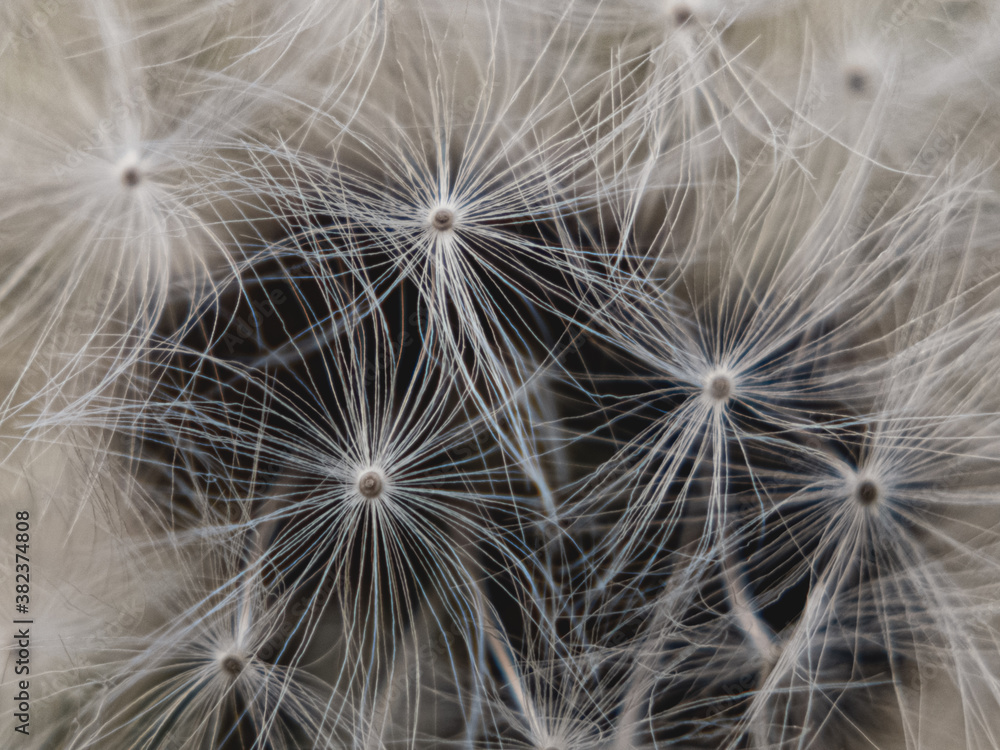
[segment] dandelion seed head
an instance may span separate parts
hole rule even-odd
[[[722,371],[717,371],[710,374],[705,383],[704,390],[705,395],[711,402],[722,404],[726,403],[732,396],[735,389],[735,384],[733,376],[730,373]]]
[[[143,176],[141,168],[141,160],[138,153],[133,150],[127,153],[116,163],[115,168],[121,183],[124,187],[129,189],[134,188],[142,182]]]
[[[680,3],[673,6],[670,11],[674,22],[678,27],[682,26],[689,22],[693,16],[693,11],[690,6],[685,3]]]
[[[873,95],[882,77],[887,62],[879,50],[862,46],[858,46],[844,50],[839,68],[842,84],[847,95],[853,97],[868,97]]]
[[[4,440],[18,441],[23,413],[40,445],[61,444],[63,427],[99,428],[101,445],[72,452],[98,501],[83,509],[75,485],[58,510],[84,555],[120,531],[124,557],[156,564],[155,609],[100,595],[99,649],[58,632],[58,648],[84,643],[83,661],[68,653],[65,722],[45,745],[83,747],[378,747],[407,744],[562,750],[674,745],[744,747],[892,745],[855,706],[885,701],[904,745],[993,747],[1000,688],[992,627],[996,595],[998,407],[989,374],[996,362],[996,267],[980,268],[1000,228],[989,159],[969,150],[996,123],[993,91],[954,86],[1000,59],[995,42],[964,57],[965,30],[933,69],[905,45],[961,15],[883,8],[799,12],[783,0],[628,0],[622,3],[470,3],[458,17],[448,3],[346,2],[347,16],[314,0],[234,14],[234,0],[167,2],[91,1],[29,17],[30,0],[10,0],[2,16],[21,71],[52,69],[56,86],[11,80],[2,91],[14,168],[0,228],[0,301],[14,314],[1,324],[33,358],[11,374],[19,395],[0,399]],[[948,690],[962,737],[925,736],[920,709]],[[899,143],[900,115],[923,111],[904,142],[931,122],[941,137]],[[121,592],[148,586],[155,576],[127,575]],[[53,524],[32,513],[32,532],[52,536]],[[990,345],[965,355],[968,336]],[[47,483],[24,488],[47,499]]]
[[[865,93],[869,90],[871,83],[868,73],[861,68],[851,66],[845,72],[845,83],[849,91],[860,95]]]
[[[455,220],[455,213],[453,209],[447,206],[438,206],[432,210],[429,221],[432,228],[440,232],[445,232],[454,228]]]
[[[873,481],[869,479],[864,479],[858,483],[855,489],[855,496],[862,505],[869,506],[873,505],[880,498],[880,492],[877,484]]]
[[[873,508],[883,503],[886,497],[886,483],[884,478],[875,475],[869,469],[855,473],[848,478],[847,492],[850,498],[860,507],[866,509]]]
[[[134,167],[128,167],[122,171],[122,182],[127,187],[135,187],[139,183],[141,178],[138,170]]]
[[[383,473],[377,469],[368,469],[360,474],[357,481],[357,487],[360,494],[367,499],[374,499],[382,495],[384,491],[386,482]]]
[[[219,655],[218,660],[219,667],[222,672],[232,679],[238,678],[245,668],[246,664],[245,660],[240,654],[233,652],[224,652]]]

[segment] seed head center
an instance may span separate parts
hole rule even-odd
[[[857,94],[864,94],[869,87],[869,77],[864,70],[857,68],[853,68],[847,71],[845,79],[848,89]]]
[[[447,208],[438,208],[433,214],[431,220],[432,226],[439,231],[446,231],[450,229],[454,226],[454,214],[452,210]]]
[[[358,491],[365,497],[371,499],[378,497],[382,493],[384,484],[381,476],[377,471],[369,470],[362,474],[358,481]]]
[[[220,669],[234,679],[241,674],[245,667],[244,660],[239,656],[235,654],[225,654],[220,660]]]
[[[124,186],[129,188],[137,186],[141,180],[141,175],[137,167],[133,166],[128,166],[123,169],[121,173],[121,180]]]
[[[684,25],[692,18],[693,13],[689,6],[685,4],[679,4],[674,8],[672,12],[674,23],[679,27]]]
[[[711,377],[707,385],[706,390],[711,399],[722,402],[729,399],[732,394],[733,386],[732,379],[727,375],[720,373]]]
[[[117,174],[122,186],[130,189],[139,185],[143,178],[142,162],[139,153],[134,150],[130,150],[119,159],[116,164]]]
[[[859,482],[855,490],[855,495],[858,502],[867,507],[873,505],[879,499],[880,495],[879,489],[875,482],[869,479],[866,479]]]

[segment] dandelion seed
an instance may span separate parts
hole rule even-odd
[[[857,94],[862,94],[866,93],[870,85],[870,79],[866,71],[856,68],[849,68],[845,74],[845,80],[848,88],[853,92]]]
[[[855,496],[860,503],[866,507],[874,505],[879,499],[881,494],[878,486],[873,480],[867,479],[863,479],[859,481],[855,490]]]
[[[379,496],[383,493],[385,484],[382,474],[376,470],[367,470],[359,477],[358,484],[359,492],[366,498],[373,499]]]
[[[694,14],[692,9],[688,6],[682,3],[678,3],[672,8],[672,12],[674,21],[677,26],[682,26],[692,19]]]
[[[138,185],[141,179],[140,173],[136,167],[127,167],[122,172],[122,182],[127,187],[134,187]]]
[[[116,166],[119,172],[121,181],[124,186],[128,188],[136,187],[142,179],[139,155],[134,151],[128,153],[120,160]]]
[[[713,400],[717,402],[724,402],[729,400],[733,393],[734,389],[734,384],[732,379],[727,373],[716,373],[710,377],[706,389],[707,395]]]
[[[231,653],[221,654],[219,660],[220,669],[235,680],[243,672],[246,666],[243,656]]]
[[[433,227],[437,230],[443,232],[451,229],[454,225],[455,219],[454,212],[448,208],[438,208],[433,211],[431,222]]]
[[[202,472],[225,477],[231,490],[209,503],[209,516],[229,520],[213,533],[220,540],[235,534],[247,538],[243,576],[275,577],[272,584],[279,595],[302,602],[293,616],[286,663],[321,661],[331,671],[331,685],[373,706],[408,667],[405,654],[419,651],[417,622],[442,639],[451,663],[435,667],[464,685],[458,664],[475,659],[483,617],[474,584],[482,559],[514,560],[507,544],[521,545],[496,519],[512,518],[511,525],[519,524],[520,510],[504,486],[511,473],[501,463],[493,469],[467,387],[436,367],[425,346],[414,340],[406,357],[396,350],[392,322],[377,308],[357,317],[348,315],[339,334],[331,336],[320,326],[305,325],[325,344],[308,349],[307,368],[281,369],[265,381],[216,355],[207,387],[181,379],[173,391],[165,384],[177,376],[168,368],[156,388],[156,404],[145,397],[144,418],[135,428],[147,446],[170,445],[175,467],[167,481],[176,486],[183,465],[203,466]],[[341,309],[339,295],[313,296],[304,311],[287,306],[274,315],[280,325],[285,318],[321,319]],[[337,632],[334,642],[312,641],[313,632]],[[404,692],[415,699],[421,684],[404,679]],[[143,458],[154,467],[164,461],[154,447]]]
[[[271,591],[256,570],[240,573],[234,566],[243,552],[232,536],[207,554],[202,573],[193,571],[192,561],[178,555],[180,565],[172,569],[184,582],[159,603],[158,610],[165,623],[157,630],[148,634],[130,633],[119,636],[121,643],[132,644],[123,661],[105,665],[105,688],[89,693],[80,713],[82,720],[69,746],[89,749],[110,746],[171,746],[224,747],[230,736],[253,736],[258,743],[285,748],[305,737],[322,747],[331,740],[326,720],[330,689],[305,673],[264,659],[271,641],[281,631],[289,601]]]
[[[222,140],[240,118],[230,90],[204,95],[199,101],[155,91],[149,69],[157,67],[151,52],[131,38],[130,20],[102,1],[89,4],[87,12],[71,5],[60,10],[66,20],[77,13],[81,31],[89,40],[87,52],[75,57],[59,44],[53,23],[35,41],[57,83],[53,87],[27,87],[8,103],[5,133],[9,176],[3,221],[8,228],[17,228],[0,249],[6,279],[0,285],[0,301],[7,310],[0,322],[0,338],[24,346],[29,353],[19,387],[0,398],[0,412],[42,407],[54,415],[127,379],[138,365],[139,352],[149,343],[171,300],[186,296],[192,300],[211,289],[213,274],[232,262],[215,209],[207,206],[212,161]],[[27,373],[40,367],[50,374],[37,390],[28,387]],[[220,125],[220,113],[228,111],[233,118]]]

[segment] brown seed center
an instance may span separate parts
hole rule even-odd
[[[673,11],[673,15],[674,21],[677,26],[682,26],[688,22],[692,17],[693,13],[689,7],[685,5],[678,5]]]
[[[222,658],[220,663],[221,669],[233,678],[238,677],[242,672],[245,666],[243,661],[238,655],[228,654]]]
[[[868,78],[862,71],[852,71],[847,74],[846,82],[849,89],[859,94],[864,93],[868,87]]]
[[[858,500],[862,505],[869,506],[875,503],[879,498],[880,493],[876,484],[870,480],[863,480],[858,485],[856,489],[856,496]]]
[[[360,493],[365,497],[370,498],[374,498],[380,495],[383,489],[383,483],[380,475],[374,471],[369,471],[362,475],[358,482],[358,488]]]
[[[132,166],[126,168],[122,171],[121,178],[123,184],[127,187],[135,187],[141,180],[141,175],[137,167]]]
[[[732,384],[730,378],[725,375],[719,374],[711,379],[708,389],[709,395],[714,399],[720,401],[728,399],[732,392]]]
[[[440,231],[445,231],[452,228],[454,223],[454,214],[450,209],[442,208],[436,211],[432,218],[432,224],[434,228]]]

